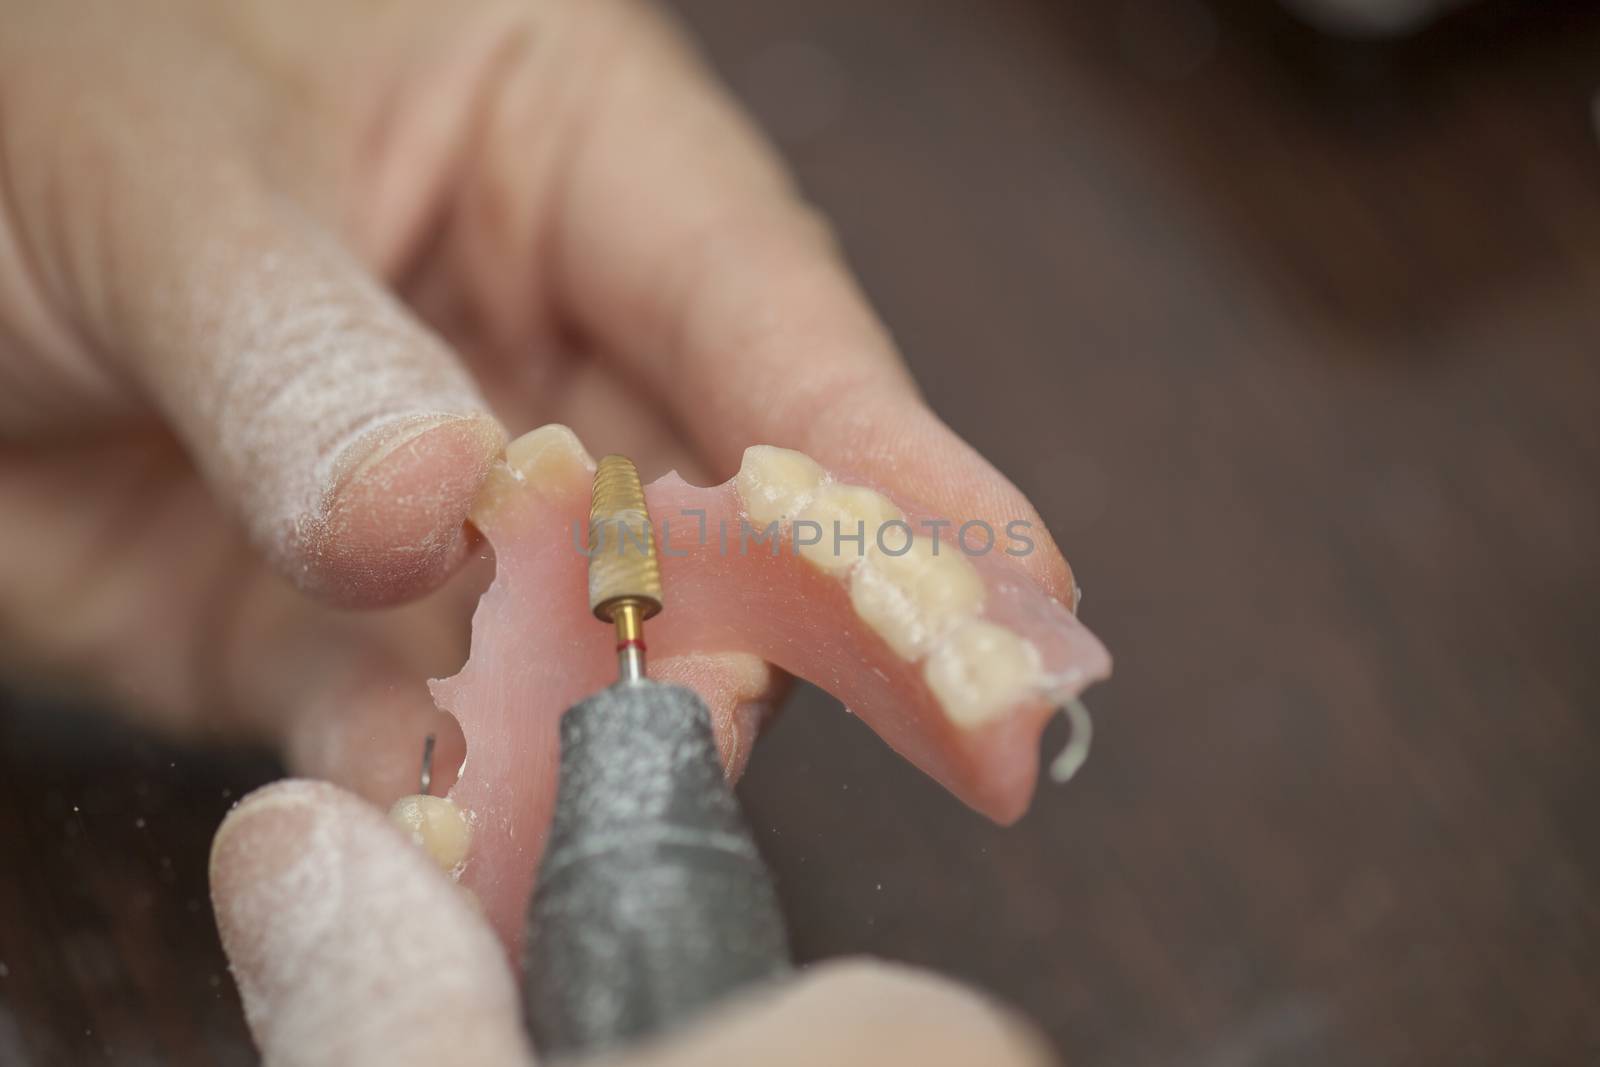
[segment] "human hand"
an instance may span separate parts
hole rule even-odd
[[[629,2],[276,2],[3,0],[7,31],[0,41],[0,375],[0,633],[11,671],[81,684],[169,729],[264,736],[285,746],[291,765],[385,802],[411,787],[419,741],[439,717],[420,681],[460,665],[474,588],[460,584],[417,602],[473,552],[464,516],[505,433],[553,420],[572,424],[596,450],[625,450],[652,468],[728,474],[747,443],[774,441],[867,476],[953,516],[1035,516],[1020,494],[928,412],[821,228],[764,146],[655,9]],[[1044,588],[1071,604],[1071,576],[1038,523],[1039,551],[1021,562]],[[401,611],[359,615],[330,608],[407,603]]]
[[[811,210],[677,34],[651,7],[622,1],[426,2],[0,0],[0,376],[0,644],[8,673],[77,686],[177,733],[262,737],[280,745],[296,773],[328,778],[380,803],[412,790],[420,738],[443,724],[421,681],[460,666],[477,585],[444,580],[479,552],[466,514],[510,430],[564,421],[599,451],[626,451],[654,472],[726,476],[754,441],[792,446],[956,518],[999,515],[1033,521],[1038,550],[1020,563],[1042,588],[1071,605],[1072,576],[1021,494],[931,415]],[[435,999],[457,1011],[443,1038],[496,1033],[496,1050],[521,1049],[512,1013],[471,1028],[473,990],[507,999],[505,967],[444,879],[433,872],[351,900],[397,906],[360,927],[373,970],[351,948],[346,976],[415,975],[368,998],[375,1063],[438,1047],[405,1020]],[[291,1006],[327,984],[272,986],[271,975],[340,974],[290,951],[247,956],[252,941],[309,929],[314,897],[278,918],[239,903],[252,898],[219,860],[218,913],[268,1058],[314,1057],[320,1033]],[[855,978],[900,989],[935,1016],[892,1038],[900,1050],[937,1049],[953,994],[923,979]],[[419,931],[441,953],[452,929],[464,937],[454,989],[395,960]],[[771,1003],[772,1019],[838,1009],[844,1035],[853,980],[835,978]],[[371,862],[331,860],[358,887],[406,862],[382,844]],[[458,763],[446,729],[438,766]]]

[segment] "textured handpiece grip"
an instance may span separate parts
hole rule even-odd
[[[556,812],[528,917],[523,962],[525,1003],[536,1046],[543,1055],[588,1052],[642,1038],[688,1018],[734,990],[782,974],[789,968],[785,934],[773,887],[726,781],[703,703],[689,690],[646,681],[603,690],[568,711],[561,724],[561,763]]]

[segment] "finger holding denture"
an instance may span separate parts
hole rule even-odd
[[[432,869],[433,863],[402,840],[367,801],[327,783],[287,779],[250,794],[225,818],[214,839],[210,867],[211,892],[218,926],[252,1034],[267,1063],[345,1067],[447,1064],[502,1067],[531,1062],[513,975],[497,942],[468,898]]]
[[[731,718],[732,706],[759,700],[767,679],[746,665],[762,660],[815,683],[839,699],[891,745],[970,804],[1001,822],[1024,812],[1036,781],[1039,733],[1058,707],[1110,672],[1109,656],[1068,607],[1045,592],[1007,552],[1025,552],[1028,532],[999,515],[977,524],[948,522],[791,449],[750,447],[736,476],[725,484],[697,488],[670,474],[645,488],[667,597],[648,634],[651,662],[704,663],[717,681],[694,680],[717,717]],[[558,750],[556,727],[561,711],[615,680],[612,643],[590,615],[585,560],[593,461],[571,430],[550,425],[512,442],[473,510],[473,520],[495,550],[496,577],[475,615],[471,658],[458,675],[432,684],[436,701],[461,721],[468,755],[450,797],[471,822],[474,837],[460,879],[476,893],[502,936],[514,944],[553,803]]]

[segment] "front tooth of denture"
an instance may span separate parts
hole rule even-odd
[[[811,501],[794,515],[792,534],[797,551],[808,562],[826,572],[842,576],[859,561],[876,542],[885,524],[897,520],[904,522],[902,513],[883,495],[865,487],[832,483],[817,491]],[[904,531],[890,531],[884,535],[892,547],[910,534],[908,525]]]
[[[922,668],[925,681],[949,718],[962,727],[975,727],[1002,715],[1038,687],[1041,677],[1039,652],[1031,643],[1004,627],[974,617],[961,623],[933,651]]]
[[[902,555],[892,555],[881,547],[871,551],[850,577],[850,597],[856,612],[903,659],[916,660],[929,652],[937,641],[962,619],[975,615],[983,608],[985,588],[974,566],[952,545],[927,537],[915,537]],[[887,548],[894,549],[899,545],[886,536]]]
[[[529,484],[550,484],[580,472],[590,472],[596,464],[575,433],[563,424],[548,424],[519,437],[508,444],[504,461],[493,467],[473,506],[472,514],[475,519],[488,516],[507,498],[521,491]]]
[[[827,473],[813,460],[799,451],[764,445],[747,448],[735,481],[736,487],[749,520],[758,527],[785,522],[809,502],[814,493],[828,481]]]
[[[506,450],[507,464],[526,478],[536,481],[551,473],[564,473],[576,466],[594,468],[595,462],[574,431],[564,425],[552,423],[542,426],[511,441]]]
[[[472,829],[467,817],[456,804],[447,798],[428,795],[410,795],[397,800],[389,812],[390,821],[408,835],[424,850],[442,871],[453,874],[464,863],[470,846]]]

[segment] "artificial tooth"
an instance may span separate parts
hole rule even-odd
[[[924,679],[948,717],[959,726],[972,728],[1001,716],[1037,688],[1040,678],[1040,657],[1034,645],[1004,626],[973,618],[960,623],[933,651],[923,666]]]
[[[871,552],[850,577],[850,598],[857,614],[905,660],[916,660],[927,654],[938,640],[962,619],[977,614],[982,607],[986,590],[973,564],[951,543],[940,544],[931,537],[915,537],[902,555],[891,555],[880,548]]]
[[[869,488],[834,483],[823,487],[793,517],[793,536],[797,551],[806,560],[823,571],[843,576],[875,545],[885,524],[898,520],[904,522],[902,514],[885,496]],[[892,546],[904,542],[899,532],[891,531],[883,535]],[[904,534],[909,537],[910,529],[906,525]]]
[[[814,460],[799,451],[760,444],[746,449],[735,483],[748,519],[759,529],[775,522],[782,524],[794,516],[828,480],[827,474]]]
[[[389,819],[425,851],[440,869],[448,873],[456,871],[465,862],[471,841],[472,829],[467,816],[448,798],[421,794],[406,796],[395,802],[389,813]]]
[[[587,477],[594,467],[594,461],[573,431],[564,425],[548,424],[516,438],[507,445],[504,461],[493,467],[472,508],[472,515],[475,520],[487,519],[506,500],[530,486],[553,485],[567,478]]]

